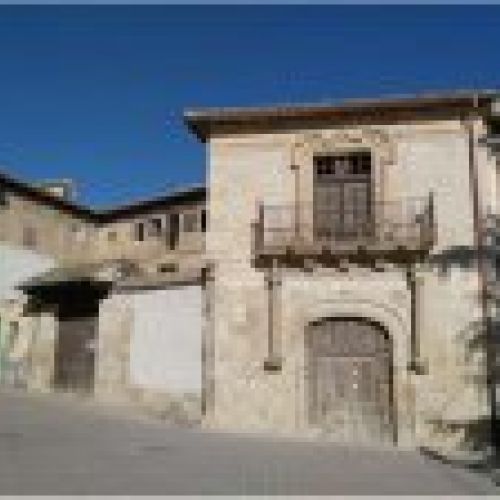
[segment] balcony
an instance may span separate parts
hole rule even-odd
[[[303,266],[306,260],[312,259],[325,264],[337,264],[341,261],[367,262],[381,260],[396,262],[406,262],[423,258],[434,244],[434,220],[433,199],[430,195],[422,198],[405,198],[401,200],[376,202],[361,210],[357,207],[350,210],[340,210],[334,206],[319,207],[312,204],[260,205],[257,220],[253,226],[255,265],[267,265],[276,260],[293,265]]]

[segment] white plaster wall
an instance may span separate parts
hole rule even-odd
[[[11,380],[21,370],[23,374],[22,378],[30,385],[36,385],[35,379],[39,378],[39,371],[51,372],[53,360],[44,358],[43,366],[39,366],[40,359],[37,355],[37,346],[41,341],[38,337],[43,330],[36,318],[26,317],[23,313],[23,307],[27,299],[23,292],[17,287],[27,280],[53,267],[57,263],[53,258],[33,251],[5,243],[0,243],[0,315],[2,319],[0,327],[0,355],[6,362],[5,367],[0,359],[0,371],[9,371],[9,373],[4,373],[3,380]],[[18,336],[14,339],[9,326],[9,322],[16,322],[19,326]]]
[[[0,300],[16,298],[20,297],[20,293],[15,287],[28,279],[46,271],[55,265],[56,261],[52,257],[46,256],[30,250],[1,243],[0,246]]]
[[[134,294],[131,298],[133,306],[133,323],[130,344],[130,382],[134,385],[147,389],[163,391],[173,394],[180,394],[188,392],[200,393],[202,385],[202,293],[201,286],[189,286],[142,292]]]

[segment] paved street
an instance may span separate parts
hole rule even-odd
[[[171,428],[160,422],[131,415],[119,415],[117,409],[107,411],[92,403],[84,403],[67,398],[0,393],[0,494],[298,494],[493,494],[495,490],[491,482],[480,476],[425,459],[415,452],[379,451],[321,443],[300,442]]]

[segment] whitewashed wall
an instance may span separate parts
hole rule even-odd
[[[55,260],[52,258],[27,249],[12,246],[5,244],[0,244],[0,300],[12,299],[20,297],[20,293],[15,287],[32,277],[44,272],[55,265]]]
[[[202,382],[202,292],[201,287],[195,285],[135,293],[131,298],[133,306],[133,323],[130,344],[130,382],[134,385],[147,389],[163,391],[172,394],[195,393],[201,392]]]
[[[25,300],[23,292],[17,288],[21,284],[27,280],[55,266],[55,259],[30,250],[6,244],[0,242],[0,379],[0,383],[16,383],[22,380],[22,384],[31,382],[27,380],[28,354],[36,338],[37,324],[31,318],[23,316],[23,304]],[[20,327],[15,337],[10,326],[10,322],[16,322]]]

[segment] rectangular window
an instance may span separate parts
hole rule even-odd
[[[496,119],[498,120],[493,120],[489,122],[488,127],[488,135],[496,137],[500,137],[500,119]]]
[[[110,231],[107,233],[107,237],[108,241],[113,242],[117,240],[117,232],[115,231]]]
[[[207,212],[204,208],[201,212],[201,230],[202,232],[206,232],[207,218]]]
[[[4,208],[8,207],[8,194],[6,189],[2,187],[0,187],[0,208]]]
[[[170,249],[174,249],[177,247],[179,239],[180,223],[180,217],[178,213],[170,213],[169,216],[169,229],[167,237],[167,242]]]
[[[143,222],[139,222],[134,224],[134,236],[136,241],[144,241],[145,233],[145,226]]]
[[[196,232],[198,229],[198,216],[197,212],[188,212],[183,214],[183,228],[184,232]]]
[[[148,236],[155,237],[161,236],[163,227],[162,219],[160,218],[153,218],[149,220]]]
[[[37,238],[36,231],[33,227],[28,226],[23,228],[23,245],[32,248],[36,246],[37,242]]]
[[[159,273],[170,273],[177,272],[178,270],[178,265],[174,263],[163,263],[158,265],[157,269]]]

